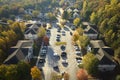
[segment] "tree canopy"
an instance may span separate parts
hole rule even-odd
[[[87,53],[83,58],[82,62],[83,60],[83,67],[87,70],[88,74],[93,75],[93,76],[97,75],[98,71],[98,63],[99,61],[93,53]]]
[[[31,79],[30,72],[30,65],[24,62],[19,62],[18,64],[14,65],[12,65],[12,64],[8,66],[9,65],[0,65],[0,79],[3,80],[22,80],[20,79],[25,80],[30,80]],[[14,76],[14,77],[13,78],[13,76]]]
[[[32,68],[31,69],[31,73],[33,80],[42,80],[41,73],[39,69],[35,66]]]
[[[81,21],[80,18],[75,18],[73,22],[73,23],[77,28],[79,26]]]
[[[77,73],[77,76],[78,80],[88,80],[88,76],[87,72],[83,69],[79,69]]]

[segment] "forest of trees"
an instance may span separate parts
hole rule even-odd
[[[9,65],[1,65],[0,68],[0,80],[21,80],[22,77],[22,80],[30,80],[31,78],[30,71],[31,73],[30,68],[31,68],[29,64],[24,62],[19,62],[18,64],[14,65],[12,65],[12,64],[8,66]]]
[[[58,2],[55,0],[0,0],[0,6],[1,4],[0,11],[0,18],[3,19],[9,19],[7,18],[14,20],[16,15],[21,15],[25,17],[27,16],[31,16],[29,15],[25,15],[25,10],[28,9],[33,9],[40,12],[48,11],[45,9],[50,8],[48,9],[52,10],[56,7],[54,6],[59,6]]]

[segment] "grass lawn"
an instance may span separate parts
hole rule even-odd
[[[56,42],[55,44],[56,46],[65,45],[68,43],[64,42]]]

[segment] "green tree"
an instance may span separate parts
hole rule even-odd
[[[30,80],[31,79],[30,70],[30,65],[26,63],[22,62],[17,63],[19,64],[13,65],[12,64],[8,66],[9,65],[0,65],[0,80],[22,80],[20,79],[25,80]]]
[[[46,31],[45,28],[41,27],[40,26],[38,33],[38,37],[44,37],[46,35]]]
[[[0,65],[0,80],[6,80],[6,78],[5,74],[7,71],[7,69],[5,65]]]
[[[80,37],[78,32],[76,31],[75,31],[72,37],[73,43],[75,43],[79,40],[79,36]]]
[[[61,6],[64,4],[64,0],[61,0],[59,3],[60,7]]]
[[[106,32],[104,36],[105,37],[105,41],[109,44],[110,44],[114,41],[115,33],[114,34],[113,30],[110,30]]]
[[[7,68],[5,75],[6,79],[7,80],[14,80],[18,79],[17,72],[17,66],[15,65],[9,65]],[[14,76],[14,77],[13,78],[13,76]]]
[[[116,49],[115,50],[115,55],[114,53],[115,58],[119,61],[117,62],[120,62],[120,47]]]
[[[62,15],[62,18],[66,20],[69,19],[69,15],[67,11],[64,11]]]
[[[93,12],[90,17],[90,21],[91,23],[96,24],[97,22],[97,16],[95,12]]]
[[[100,25],[99,30],[101,33],[101,34],[105,34],[104,33],[107,29],[108,28],[108,24],[107,24],[109,20],[108,18],[107,18],[103,20]]]
[[[6,55],[5,54],[2,50],[1,48],[0,50],[0,64],[2,64],[4,60]]]
[[[50,11],[47,15],[47,16],[50,20],[51,21],[57,20],[56,19],[56,18]]]
[[[35,10],[32,12],[32,16],[34,17],[37,17],[39,15],[39,11]]]
[[[78,32],[78,34],[82,36],[84,31],[83,30],[83,29],[79,27],[78,29],[77,27],[76,31]]]
[[[31,20],[32,18],[32,16],[28,14],[26,14],[26,16],[25,14],[23,18],[26,20]]]
[[[85,17],[86,11],[88,4],[86,0],[84,0],[83,3],[82,14],[83,17]]]
[[[89,38],[86,36],[79,36],[79,38],[77,42],[76,42],[80,47],[81,45],[82,50],[83,49],[87,46],[89,42]]]
[[[30,70],[30,65],[27,63],[23,62],[19,62],[17,65],[17,72],[18,80],[21,80],[22,77],[22,80],[30,80],[31,79]]]
[[[120,14],[116,14],[115,16],[111,17],[109,21],[108,20],[108,24],[109,28],[116,32],[118,29],[119,31],[119,27],[120,25],[117,23],[119,23],[120,15]]]
[[[111,0],[111,5],[113,5],[113,6],[117,4],[118,2],[118,0]]]
[[[20,14],[24,14],[24,10],[25,12],[24,8],[19,8],[18,13]]]
[[[13,20],[9,20],[6,22],[10,24],[10,25],[13,24]]]
[[[0,49],[2,49],[2,51],[6,51],[7,47],[6,45],[7,45],[6,39],[3,37],[1,37],[0,40]]]
[[[75,18],[73,22],[73,23],[77,28],[79,26],[81,21],[80,18]]]
[[[16,44],[17,38],[17,37],[16,33],[12,30],[7,30],[9,31],[4,31],[1,33],[4,37],[8,38],[8,39],[7,43],[9,47]],[[11,37],[11,35],[12,35],[12,36]]]
[[[87,70],[88,74],[93,75],[93,76],[97,75],[98,71],[98,63],[99,61],[94,54],[90,53],[87,53],[83,58],[82,63],[83,61],[83,67]]]
[[[15,22],[9,27],[14,30],[14,31],[17,35],[17,39],[20,40],[24,38],[24,35],[22,31],[20,23],[16,22]]]
[[[117,75],[115,80],[120,80],[120,75]]]

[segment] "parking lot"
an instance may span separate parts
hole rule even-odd
[[[53,27],[54,28],[50,29],[50,32],[51,34],[49,42],[50,44],[47,48],[47,52],[44,58],[45,58],[45,62],[43,59],[43,63],[42,65],[39,61],[38,64],[38,66],[43,69],[43,73],[45,76],[45,80],[47,80],[51,78],[51,74],[54,72],[60,74],[62,74],[64,72],[69,73],[70,77],[70,80],[77,80],[76,77],[76,73],[78,69],[76,58],[77,55],[74,53],[76,52],[74,46],[72,44],[72,37],[68,28],[67,30],[65,29],[61,29],[60,32],[57,28]],[[62,48],[60,47],[62,46],[56,46],[55,43],[57,42],[61,42],[59,41],[63,42],[61,41],[68,43]],[[65,46],[65,49],[62,49],[64,48]],[[43,52],[45,52],[44,50]],[[58,39],[60,40],[57,40]],[[42,59],[41,60],[42,62]]]

